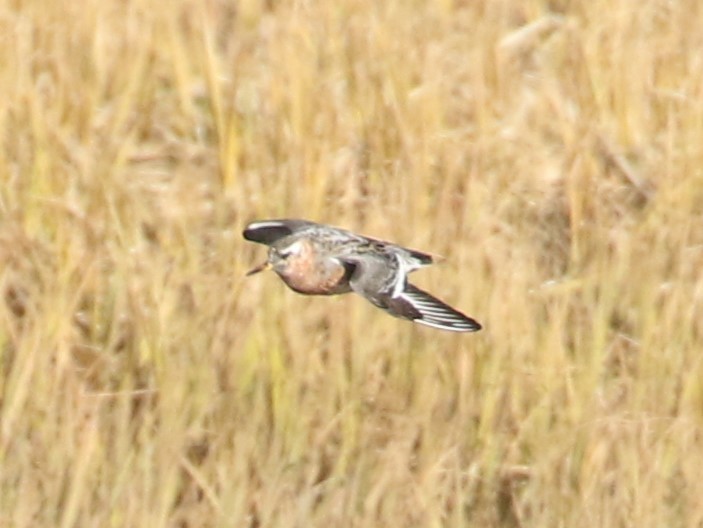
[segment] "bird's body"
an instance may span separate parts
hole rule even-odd
[[[290,288],[299,293],[310,295],[331,295],[356,292],[392,315],[437,328],[462,332],[480,330],[480,324],[427,293],[407,283],[407,275],[418,268],[432,264],[433,259],[431,255],[383,241],[356,234],[346,230],[303,220],[282,219],[254,222],[249,224],[242,235],[248,240],[270,246],[267,262],[253,270],[249,274],[272,268]]]

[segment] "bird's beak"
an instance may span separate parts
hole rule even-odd
[[[271,269],[272,267],[271,262],[267,261],[262,264],[252,269],[246,273],[246,276],[250,276],[257,273],[267,270]]]

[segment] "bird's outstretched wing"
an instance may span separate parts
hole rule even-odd
[[[350,285],[353,290],[393,316],[406,319],[435,328],[459,332],[470,332],[480,330],[481,326],[478,322],[455,309],[426,292],[408,283],[404,263],[394,255],[380,255],[371,253],[357,256],[346,256],[345,260],[346,266],[354,266],[350,278]]]
[[[243,232],[244,239],[251,241],[267,245],[273,244],[279,240],[292,234],[317,225],[315,223],[303,220],[291,219],[273,219],[253,222],[249,223]]]
[[[436,328],[459,332],[471,332],[480,330],[482,327],[478,322],[455,309],[428,293],[408,283],[397,297],[395,303],[404,305],[404,310],[408,310],[405,306],[409,305],[421,315],[413,319],[415,322]]]

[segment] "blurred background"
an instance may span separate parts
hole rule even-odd
[[[293,1],[3,0],[0,14],[0,526],[289,527],[330,526],[701,526],[703,522],[703,277],[703,4],[696,0],[387,0]],[[265,258],[265,248],[243,241],[240,231],[252,219],[300,217],[344,227],[446,257],[443,263],[413,275],[414,282],[483,323],[483,332],[457,335],[390,318],[357,296],[303,297],[288,290],[272,273],[245,278],[244,272]]]

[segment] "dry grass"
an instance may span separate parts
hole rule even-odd
[[[0,7],[0,179],[0,527],[375,526],[695,527],[703,525],[703,35],[703,4],[697,0],[452,1],[350,0],[335,2],[92,0],[65,2],[6,0]],[[390,318],[357,297],[307,298],[290,293],[274,276],[242,276],[265,252],[241,240],[240,230],[248,220],[281,215],[325,221],[444,255],[447,262],[417,275],[414,280],[482,321],[486,330],[473,336],[444,333]]]

